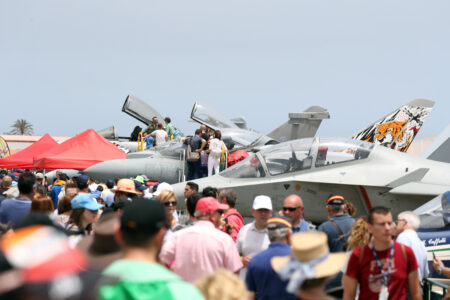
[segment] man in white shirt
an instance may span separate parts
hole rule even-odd
[[[155,145],[157,146],[162,144],[168,141],[168,137],[167,133],[163,128],[162,124],[160,123],[158,123],[158,129],[147,135],[143,138],[146,138],[151,135],[152,136],[155,138]]]
[[[246,270],[247,272],[247,266],[253,256],[268,248],[270,241],[268,237],[267,223],[273,212],[271,198],[264,195],[260,195],[255,197],[252,210],[251,212],[255,220],[253,222],[242,227],[237,236],[236,245],[244,267],[240,271],[240,278],[245,281]]]
[[[396,224],[397,224],[395,233],[397,236],[396,242],[409,246],[413,251],[416,257],[419,268],[418,270],[419,276],[419,280],[421,281],[429,275],[429,270],[427,260],[427,253],[424,245],[418,236],[416,231],[420,225],[420,219],[414,212],[410,211],[404,211],[398,215]]]

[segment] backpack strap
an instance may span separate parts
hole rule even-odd
[[[344,248],[347,249],[348,247],[348,241],[345,239],[346,235],[347,234],[344,234],[336,222],[332,219],[330,219],[330,221],[335,227],[339,235],[339,237],[338,239],[344,244]]]

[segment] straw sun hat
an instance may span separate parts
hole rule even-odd
[[[116,189],[111,189],[112,192],[120,191],[128,193],[137,194],[139,194],[138,193],[135,188],[135,184],[133,180],[124,178],[125,179],[121,179],[118,181]]]
[[[342,268],[346,261],[346,252],[334,253],[329,253],[326,233],[320,232],[305,232],[292,235],[291,240],[291,256],[273,257],[271,261],[272,267],[280,276],[284,280],[290,280],[287,289],[291,293],[296,294],[298,290],[305,280],[329,277],[338,273]]]

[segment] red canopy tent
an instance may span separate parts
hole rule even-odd
[[[30,169],[33,169],[33,158],[40,154],[44,153],[54,148],[59,145],[49,134],[46,134],[37,141],[31,145],[24,149],[12,155],[2,159],[0,159],[0,168]]]
[[[42,154],[34,159],[34,168],[37,169],[47,170],[64,169],[72,169],[83,170],[97,163],[109,160],[126,158],[126,154],[113,144],[104,138],[92,129],[89,129],[64,142],[54,149]]]

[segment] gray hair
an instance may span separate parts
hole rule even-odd
[[[232,208],[234,208],[236,203],[237,197],[236,193],[234,190],[230,189],[225,189],[221,191],[219,195],[219,198],[225,198],[228,205]]]
[[[285,240],[287,234],[291,231],[291,229],[286,227],[282,227],[282,228],[273,229],[269,229],[268,231],[268,235],[270,242]]]
[[[397,219],[403,219],[411,226],[416,230],[420,227],[420,219],[414,212],[410,211],[403,211],[405,212],[401,212],[398,216]]]
[[[336,213],[344,212],[345,206],[345,204],[340,205],[334,204],[328,204],[329,208],[330,208],[331,212]]]

